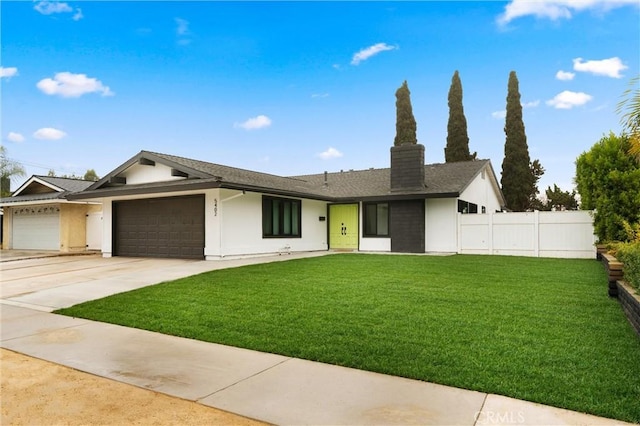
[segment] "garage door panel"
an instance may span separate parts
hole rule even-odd
[[[200,259],[204,258],[204,195],[194,196],[114,202],[114,237],[114,255],[125,256],[195,258]]]
[[[21,209],[14,211],[12,230],[12,237],[13,241],[12,245],[14,249],[60,250],[60,220],[59,209],[49,207],[47,208],[39,208],[35,207]]]

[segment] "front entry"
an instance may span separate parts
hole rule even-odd
[[[329,222],[330,226],[329,245],[330,249],[345,249],[358,250],[358,204],[336,204],[329,206]]]

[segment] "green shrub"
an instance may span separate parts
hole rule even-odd
[[[640,289],[640,241],[636,241],[629,243],[619,243],[615,245],[615,255],[624,265],[624,279],[639,291]]]

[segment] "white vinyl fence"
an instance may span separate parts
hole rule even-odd
[[[458,254],[485,254],[564,258],[596,258],[596,252],[593,219],[590,211],[569,211],[541,212],[536,211],[523,213],[458,214]]]

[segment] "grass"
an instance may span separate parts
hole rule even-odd
[[[342,254],[215,271],[124,293],[58,311],[62,314],[129,326],[174,335],[357,368],[513,397],[626,421],[640,422],[640,339],[634,334],[616,300],[607,297],[605,272],[596,260],[543,259],[493,256],[457,256],[445,257]]]

